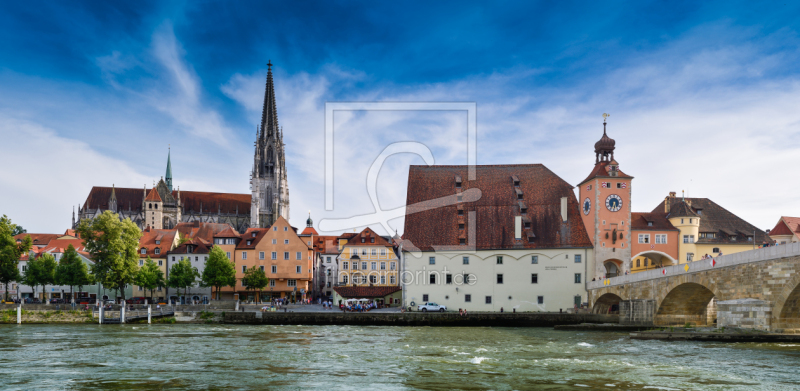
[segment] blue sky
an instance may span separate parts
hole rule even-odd
[[[168,143],[172,145],[175,184],[186,190],[247,192],[255,129],[260,118],[267,59],[273,60],[280,122],[285,129],[293,224],[302,226],[309,209],[316,220],[375,212],[367,197],[365,178],[368,167],[388,142],[414,140],[428,144],[439,164],[464,164],[463,117],[454,113],[354,113],[336,118],[336,210],[323,211],[324,103],[338,101],[446,101],[478,103],[478,164],[543,163],[573,185],[585,178],[594,162],[593,144],[601,135],[601,113],[610,112],[609,135],[617,140],[617,159],[625,172],[635,176],[633,211],[649,211],[670,191],[687,190],[690,196],[708,197],[763,229],[772,227],[781,215],[800,215],[796,202],[800,187],[792,169],[800,153],[800,125],[798,69],[800,4],[788,2],[399,2],[378,4],[345,2],[111,2],[74,4],[58,3],[3,3],[0,19],[0,152],[6,165],[0,174],[0,204],[4,213],[33,232],[61,232],[69,225],[72,206],[83,202],[92,185],[142,187],[163,175]],[[389,158],[378,179],[381,208],[395,208],[404,205],[407,165],[423,163],[419,156],[403,155]],[[402,231],[402,218],[392,224]]]

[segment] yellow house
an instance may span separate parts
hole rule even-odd
[[[347,238],[340,238],[341,252],[339,257],[341,264],[338,285],[343,286],[399,286],[399,260],[394,250],[394,246],[391,242],[379,235],[369,228],[366,228],[358,234]]]
[[[766,233],[707,198],[678,198],[673,191],[653,212],[662,211],[667,213],[667,217],[672,225],[680,231],[678,237],[678,263],[697,261],[706,256],[712,257],[755,249],[770,240]]]

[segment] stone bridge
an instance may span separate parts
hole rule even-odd
[[[715,263],[708,259],[602,280],[588,282],[589,301],[595,314],[620,312],[620,323],[661,326],[692,324],[702,326],[757,328],[767,330],[800,333],[800,243],[784,245],[752,250],[714,258]]]

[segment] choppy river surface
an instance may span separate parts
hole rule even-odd
[[[0,388],[13,390],[100,389],[382,389],[626,389],[783,390],[800,388],[800,344],[728,344],[629,340],[623,333],[574,333],[541,328],[426,328],[322,326],[240,326],[178,325],[0,325]]]

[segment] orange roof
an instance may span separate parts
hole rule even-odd
[[[139,241],[139,249],[138,253],[140,258],[145,258],[148,256],[155,256],[164,257],[170,249],[178,230],[172,229],[173,230],[155,229],[149,227],[142,232],[142,236]],[[140,253],[142,248],[146,249],[145,254]],[[155,254],[155,248],[159,248],[159,254]]]
[[[346,245],[350,246],[357,245],[369,246],[372,245],[380,245],[388,247],[393,247],[393,244],[388,242],[385,238],[375,233],[371,228],[367,227],[357,235],[350,238]]]
[[[338,243],[339,236],[316,236],[313,242],[314,250],[319,253],[328,254],[339,254]]]
[[[782,216],[778,223],[776,225],[769,233],[770,236],[785,235],[795,235],[800,237],[800,218],[794,217]]]
[[[159,202],[163,202],[155,187],[151,189],[151,190],[147,195],[145,199],[145,201]]]
[[[177,224],[175,228],[181,235],[181,237],[184,237],[192,239],[197,238],[202,238],[209,242],[213,242],[213,237],[239,237],[237,232],[231,229],[230,225],[226,223],[202,223],[198,221],[191,222],[182,222]],[[232,236],[227,236],[232,234]]]
[[[28,233],[23,233],[14,236],[14,240],[22,241],[26,236],[30,236],[34,246],[46,246],[49,242],[58,238],[63,235],[55,234]]]
[[[312,227],[306,227],[301,233],[301,235],[318,235],[318,232]]]

